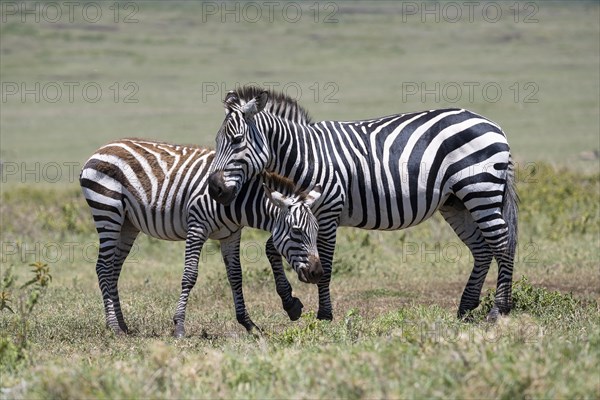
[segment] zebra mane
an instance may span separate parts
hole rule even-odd
[[[233,91],[237,98],[244,101],[244,103],[250,101],[260,94],[265,91],[268,93],[268,100],[265,107],[265,111],[272,114],[297,123],[306,124],[310,124],[313,122],[307,110],[298,104],[296,100],[283,93],[271,90],[267,90],[254,86],[243,86]],[[226,107],[231,108],[231,104],[225,103]]]
[[[306,197],[309,191],[304,191],[298,190],[296,184],[292,180],[272,172],[263,172],[261,176],[265,185],[272,189],[277,191],[287,196],[298,196],[298,201],[303,201]]]

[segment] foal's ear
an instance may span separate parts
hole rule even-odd
[[[241,109],[244,114],[244,118],[247,120],[251,119],[252,117],[263,110],[268,100],[268,94],[265,90],[251,100],[244,104]]]
[[[271,189],[267,185],[263,184],[263,187],[268,198],[274,205],[281,209],[288,209],[293,204],[295,199],[289,197],[277,191]]]
[[[322,187],[319,185],[315,185],[312,190],[309,191],[304,200],[304,204],[305,204],[309,207],[310,207],[321,197],[322,191]]]

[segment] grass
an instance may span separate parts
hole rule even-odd
[[[230,291],[220,257],[213,242],[205,247],[200,266],[200,279],[190,298],[187,326],[189,336],[182,340],[171,339],[171,318],[177,300],[184,245],[140,237],[137,250],[124,267],[120,287],[126,320],[135,333],[127,337],[115,337],[105,328],[101,301],[94,269],[95,236],[86,205],[78,191],[18,188],[2,195],[2,214],[14,217],[3,228],[2,268],[13,267],[17,287],[30,279],[29,262],[49,263],[53,279],[27,320],[28,341],[21,358],[11,357],[10,348],[1,349],[3,398],[62,398],[85,397],[118,398],[255,398],[502,397],[598,397],[600,390],[596,375],[600,354],[598,248],[580,243],[594,243],[600,231],[597,197],[600,176],[575,174],[540,163],[530,181],[518,181],[521,195],[521,256],[517,258],[513,314],[492,326],[481,321],[492,303],[495,267],[491,269],[475,324],[460,323],[454,318],[459,297],[472,265],[468,253],[440,217],[407,231],[387,233],[340,229],[332,286],[335,320],[330,323],[315,320],[317,293],[313,286],[299,283],[293,274],[289,274],[295,293],[305,304],[304,317],[292,324],[281,309],[264,255],[256,252],[263,246],[267,233],[245,229],[242,248],[246,302],[252,318],[265,331],[261,337],[249,336],[235,320]],[[8,342],[17,344],[21,327],[19,313],[1,312],[0,325]],[[14,289],[11,295],[13,310],[26,296],[26,289]]]
[[[96,326],[99,321],[85,321],[74,326],[70,317],[60,317],[50,326],[33,326],[32,333],[38,342],[29,351],[38,352],[30,369],[14,378],[8,374],[13,385],[8,397],[71,398],[75,397],[142,398],[263,398],[267,397],[300,398],[335,397],[348,398],[379,397],[579,397],[588,398],[597,396],[599,388],[593,371],[597,368],[600,333],[598,329],[596,307],[579,307],[568,325],[559,322],[565,315],[555,309],[544,313],[551,318],[545,321],[521,311],[495,325],[457,323],[449,311],[433,306],[413,306],[383,313],[372,319],[362,317],[360,312],[353,308],[332,324],[318,321],[309,313],[292,327],[282,328],[280,320],[260,338],[211,333],[178,341],[145,332],[133,337],[115,338]],[[51,343],[59,345],[51,349],[42,348]]]
[[[64,89],[59,102],[5,94],[0,115],[1,219],[0,276],[12,269],[14,277],[7,303],[15,313],[0,310],[0,398],[398,398],[402,397],[507,398],[600,398],[600,311],[598,169],[599,86],[598,5],[594,2],[538,2],[537,23],[514,22],[509,3],[501,3],[506,17],[492,24],[477,16],[474,22],[446,23],[401,14],[402,2],[337,2],[336,24],[314,23],[308,7],[299,23],[288,23],[280,16],[255,23],[220,22],[219,16],[203,21],[200,3],[139,1],[118,4],[136,4],[138,23],[113,22],[109,3],[103,3],[103,19],[93,25],[76,16],[74,21],[20,23],[20,16],[7,15],[0,25],[0,81],[33,87],[56,83]],[[125,317],[134,335],[115,338],[106,328],[94,267],[98,240],[76,180],[80,166],[101,143],[125,136],[151,137],[174,142],[212,145],[222,117],[220,102],[226,89],[248,81],[301,87],[300,101],[316,119],[357,119],[420,109],[461,106],[483,114],[504,126],[519,167],[520,238],[515,269],[515,311],[495,325],[480,322],[493,297],[497,267],[491,267],[475,323],[465,324],[454,320],[460,295],[472,266],[471,256],[440,216],[407,231],[385,232],[339,229],[331,290],[335,320],[330,323],[316,321],[317,291],[289,274],[295,293],[305,305],[303,318],[291,323],[281,307],[263,249],[267,233],[244,229],[242,248],[245,297],[250,316],[265,331],[261,337],[248,336],[235,319],[230,291],[216,241],[204,245],[199,279],[188,304],[187,339],[171,339],[172,318],[179,291],[185,245],[140,237],[121,274],[120,289]],[[486,102],[478,91],[471,102],[464,90],[459,102],[402,92],[412,83],[432,87],[464,82],[497,83],[504,91],[498,102]],[[48,264],[52,278],[30,313],[20,312],[35,289],[21,286],[32,278],[31,263]],[[103,92],[98,102],[85,101],[80,89],[87,83],[99,84]],[[527,82],[535,83],[537,103],[524,102]],[[72,103],[68,98],[64,82],[78,83]],[[327,3],[319,3],[322,21]],[[515,82],[520,91],[516,102],[514,97]],[[28,341],[20,340],[25,326]],[[216,94],[206,91],[217,83]]]

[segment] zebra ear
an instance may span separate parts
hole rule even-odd
[[[263,110],[268,100],[268,94],[265,90],[257,96],[243,105],[241,109],[244,114],[245,119],[247,120],[251,118],[255,115]]]
[[[230,113],[231,111],[231,107],[235,104],[239,104],[239,99],[236,93],[233,90],[228,92],[223,102],[224,107],[225,109],[225,113],[226,115]]]
[[[228,92],[224,100],[224,103],[227,105],[232,104],[238,101],[239,99],[235,91],[232,90]]]
[[[307,194],[304,200],[304,204],[305,204],[309,207],[310,207],[320,198],[322,193],[322,189],[321,185],[315,185],[311,191]]]
[[[294,199],[287,196],[277,191],[270,189],[267,185],[263,184],[264,189],[267,196],[271,202],[281,209],[287,209],[294,203]]]

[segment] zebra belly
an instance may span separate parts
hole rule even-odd
[[[180,207],[175,207],[171,209],[161,209],[151,206],[145,207],[137,201],[132,201],[128,197],[125,201],[125,206],[126,218],[139,230],[147,235],[157,239],[175,241],[185,240],[188,226],[187,221],[187,213],[182,211]]]
[[[127,217],[137,229],[151,237],[164,240],[177,241],[186,240],[189,223],[190,210],[182,205],[176,203],[174,208],[162,210],[155,207],[147,207],[142,210],[136,210],[135,206],[140,204],[131,202],[126,205],[126,213]],[[223,216],[219,220],[219,224],[211,216],[217,211],[209,209],[206,214],[201,215],[204,222],[200,225],[206,236],[214,240],[221,240],[228,237],[234,232],[240,229],[239,225]],[[202,202],[197,202],[197,197],[194,203],[196,210],[202,206]]]
[[[439,189],[435,189],[430,193],[431,200],[427,202],[427,192],[425,187],[419,185],[414,193],[407,196],[403,194],[401,189],[391,190],[382,186],[375,188],[356,189],[351,202],[346,200],[346,205],[340,219],[340,225],[355,227],[372,230],[395,230],[402,229],[417,225],[432,216],[447,199],[451,192],[441,193]]]

